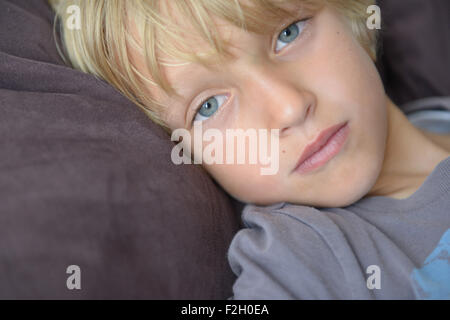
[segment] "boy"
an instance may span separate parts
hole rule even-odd
[[[450,240],[450,162],[449,137],[425,133],[414,127],[386,95],[375,65],[375,33],[366,27],[367,8],[373,1],[323,0],[271,0],[111,1],[62,1],[55,7],[62,17],[68,5],[78,5],[83,20],[81,30],[72,30],[63,24],[64,44],[71,63],[77,68],[103,78],[145,110],[151,118],[170,132],[182,127],[193,133],[194,123],[201,122],[204,129],[278,129],[279,169],[275,175],[260,175],[260,164],[202,164],[212,177],[233,197],[248,204],[243,211],[244,229],[237,234],[230,245],[229,262],[238,278],[233,288],[235,299],[280,298],[450,298],[450,271],[447,252]]]

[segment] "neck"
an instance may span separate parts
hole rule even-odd
[[[384,159],[381,171],[375,184],[365,197],[372,196],[383,196],[401,199],[407,198],[411,195],[420,187],[427,177],[439,163],[450,155],[450,153],[435,143],[423,132],[410,123],[408,119],[398,107],[388,98],[387,106],[388,128]]]

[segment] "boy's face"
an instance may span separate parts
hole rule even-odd
[[[221,24],[221,32],[235,45],[230,49],[238,58],[211,70],[198,65],[166,67],[164,71],[169,81],[186,100],[170,97],[160,92],[155,92],[169,108],[163,118],[172,129],[183,128],[190,130],[193,138],[193,119],[202,120],[203,130],[214,128],[219,129],[225,137],[225,129],[279,129],[279,169],[276,175],[261,175],[261,164],[203,164],[204,167],[225,190],[241,201],[264,205],[283,201],[305,205],[323,207],[340,207],[348,205],[363,197],[375,183],[382,167],[387,131],[387,99],[379,76],[370,57],[353,36],[350,28],[336,11],[330,8],[325,8],[313,16],[306,24],[296,24],[299,20],[309,17],[300,15],[298,20],[286,22],[282,29],[291,27],[284,38],[278,38],[283,29],[272,35],[262,36],[244,32],[230,25]],[[344,122],[348,122],[349,134],[338,154],[322,166],[306,174],[293,171],[304,149],[325,129]],[[197,114],[195,110],[210,98],[217,109],[213,114]]]

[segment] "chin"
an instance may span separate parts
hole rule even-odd
[[[353,195],[344,196],[340,194],[337,194],[336,196],[330,197],[319,199],[315,202],[308,204],[308,206],[316,207],[321,208],[339,208],[348,206],[352,204],[358,200],[358,197]]]
[[[372,167],[366,169],[366,170],[361,176],[363,177],[356,186],[353,187],[354,191],[353,195],[352,204],[358,201],[364,197],[369,195],[369,193],[375,185],[381,172],[383,162],[383,158],[372,161]]]
[[[314,203],[309,204],[309,206],[324,208],[340,208],[344,207],[349,206],[361,199],[367,192],[359,186],[350,190],[346,193],[336,193],[332,196],[326,197],[319,199]]]
[[[331,207],[336,208],[350,206],[358,201],[368,194],[375,184],[377,180],[381,170],[382,161],[377,160],[372,162],[370,167],[360,168],[358,170],[354,170],[353,174],[343,179],[344,183],[341,187],[335,189],[337,192],[327,197],[322,199],[314,206],[321,207]]]

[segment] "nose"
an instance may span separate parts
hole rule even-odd
[[[259,71],[252,80],[258,79],[253,84],[253,92],[258,102],[253,106],[258,110],[254,110],[264,122],[264,127],[270,129],[279,129],[280,137],[288,135],[294,130],[303,124],[307,119],[313,115],[316,105],[316,97],[312,92],[302,86],[301,81],[295,71],[283,71],[270,69],[265,69]]]
[[[280,137],[289,135],[297,127],[302,125],[310,117],[311,117],[315,109],[315,97],[311,92],[296,88],[283,87],[284,90],[279,90],[275,95],[283,94],[282,98],[278,97],[273,103],[268,105],[267,109],[270,114],[269,127],[272,128],[278,128],[280,131]],[[279,105],[275,104],[277,100]]]

